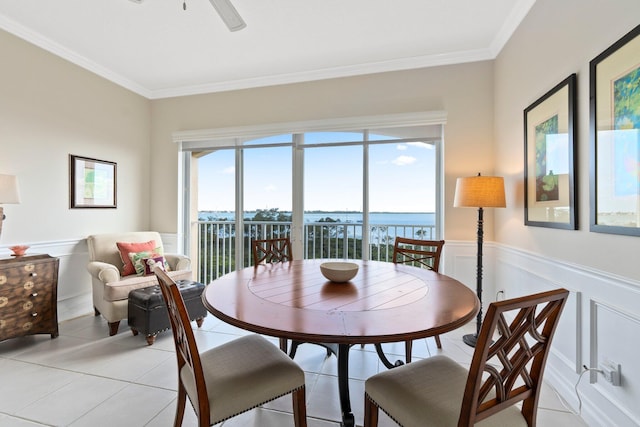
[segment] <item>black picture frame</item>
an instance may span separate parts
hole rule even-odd
[[[525,225],[543,227],[574,230],[578,228],[576,194],[576,109],[576,73],[569,76],[550,90],[524,110],[524,171]]]
[[[590,230],[594,232],[640,236],[640,150],[640,25],[638,25],[591,61],[590,68]]]
[[[113,162],[73,155],[69,155],[70,181],[70,209],[87,208],[117,208],[117,164]]]

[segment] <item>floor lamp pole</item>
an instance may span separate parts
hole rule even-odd
[[[479,207],[478,212],[477,235],[477,259],[476,290],[477,296],[480,302],[480,308],[477,316],[476,327],[476,333],[464,335],[463,338],[464,343],[472,347],[475,347],[479,336],[482,322],[482,282],[483,260],[483,208]]]

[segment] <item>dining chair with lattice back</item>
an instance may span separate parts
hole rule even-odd
[[[306,417],[305,378],[303,370],[291,359],[265,338],[256,334],[244,336],[203,352],[199,353],[187,310],[177,285],[159,266],[154,271],[166,304],[175,344],[178,369],[178,388],[177,407],[174,426],[182,426],[187,396],[197,416],[199,427],[214,425],[282,396],[292,393],[294,426],[299,427],[306,427]]]
[[[400,425],[407,427],[466,427],[476,425],[484,427],[499,426],[522,427],[534,427],[544,371],[552,340],[569,293],[566,289],[557,289],[552,291],[491,303],[482,325],[469,370],[444,355],[438,355],[389,370],[370,377],[365,383],[365,410],[364,427],[376,427],[378,423],[378,413],[380,408]],[[521,408],[515,405],[521,401]]]
[[[395,237],[393,256],[392,260],[395,263],[407,264],[418,267],[425,268],[438,272],[440,264],[440,260],[445,241],[443,240],[423,240],[400,237]],[[411,363],[412,347],[412,341],[405,341],[405,358],[407,363]],[[434,338],[438,349],[442,348],[441,340],[439,335],[435,335]]]
[[[252,251],[254,266],[256,267],[263,263],[271,263],[291,261],[293,260],[290,240],[287,236],[283,238],[263,239],[258,239],[252,240]]]
[[[405,264],[417,267],[429,269],[438,272],[439,268],[441,255],[445,242],[444,240],[425,240],[413,239],[402,237],[395,237],[392,261],[397,264]],[[405,359],[406,363],[411,363],[412,357],[413,341],[407,340],[405,343]],[[442,348],[441,340],[439,335],[435,335],[434,338],[438,349]],[[375,344],[378,354],[384,354],[381,344]],[[397,366],[403,362],[398,361],[394,364]]]
[[[255,268],[264,263],[271,263],[292,261],[293,259],[290,240],[289,236],[284,238],[260,239],[253,239],[251,245],[253,264]],[[288,344],[286,339],[280,337],[279,341],[280,349],[287,354],[288,351]]]
[[[251,244],[253,259],[253,264],[256,269],[262,264],[274,263],[292,261],[294,260],[289,236],[283,238],[261,239],[254,239]],[[293,359],[297,351],[298,346],[305,342],[292,340],[290,349],[288,349],[288,341],[281,337],[279,340],[280,349],[287,354]],[[314,343],[316,344],[325,347],[327,356],[337,353],[337,346],[333,344]]]

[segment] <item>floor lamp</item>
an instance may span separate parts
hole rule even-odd
[[[476,289],[477,295],[480,301],[480,308],[477,317],[476,333],[464,335],[463,340],[468,346],[475,347],[482,323],[482,275],[483,265],[482,260],[483,254],[482,250],[483,244],[483,208],[492,207],[506,207],[505,199],[504,180],[502,177],[488,176],[481,176],[479,172],[478,176],[458,178],[456,184],[454,203],[454,207],[478,207],[477,235],[477,262]]]

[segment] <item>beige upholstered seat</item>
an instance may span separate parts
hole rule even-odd
[[[91,275],[94,310],[96,315],[102,315],[107,321],[109,325],[109,335],[116,335],[120,321],[128,317],[128,294],[132,290],[158,284],[155,275],[140,276],[134,275],[123,276],[123,262],[117,244],[118,242],[135,243],[154,241],[156,246],[160,251],[164,251],[160,234],[156,232],[126,232],[90,235],[87,239],[89,261],[87,268]],[[187,279],[192,279],[191,264],[190,259],[184,255],[168,254],[163,254],[170,267],[170,275],[174,280]]]
[[[286,394],[292,393],[294,423],[296,427],[306,427],[305,375],[302,369],[284,353],[260,335],[245,336],[199,354],[185,305],[176,283],[159,267],[155,271],[167,306],[175,343],[179,376],[177,407],[174,425],[179,427],[182,423],[187,395],[196,413],[199,426],[209,426],[220,422]]]
[[[436,356],[415,362],[374,375],[365,382],[365,427],[377,427],[379,407],[403,427],[456,427],[466,426],[535,427],[538,402],[544,369],[552,338],[569,292],[563,288],[557,290],[490,304],[480,333],[469,371],[445,356]],[[522,400],[522,410],[514,405]],[[509,325],[507,318],[514,319]]]

